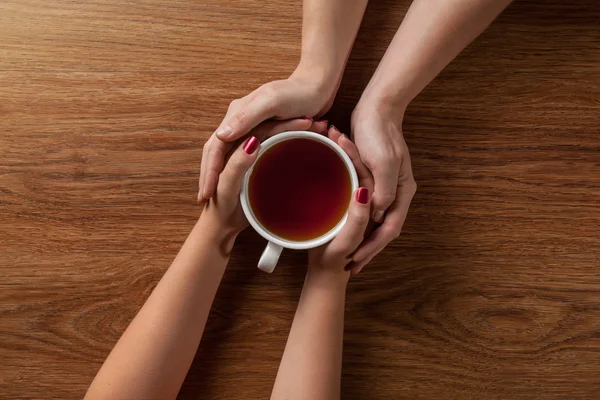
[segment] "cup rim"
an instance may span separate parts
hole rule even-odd
[[[308,131],[287,131],[276,135],[269,138],[262,143],[260,148],[259,153],[252,166],[245,174],[240,194],[240,200],[243,211],[250,224],[263,238],[284,248],[299,250],[312,248],[320,246],[330,241],[337,235],[344,225],[348,217],[348,210],[334,227],[326,233],[316,238],[304,241],[292,241],[274,235],[267,230],[259,223],[250,206],[248,195],[248,184],[256,162],[267,150],[277,144],[290,139],[305,138],[318,141],[328,146],[337,153],[344,163],[350,175],[351,185],[353,194],[358,188],[358,177],[352,161],[342,148],[332,140],[323,135]]]

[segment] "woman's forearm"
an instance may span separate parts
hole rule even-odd
[[[396,34],[365,91],[361,102],[383,102],[405,107],[415,97],[473,40],[489,25],[510,2],[510,0],[414,0]]]
[[[235,235],[219,232],[218,226],[212,222],[208,213],[204,213],[193,229],[174,261],[112,351],[100,370],[86,395],[86,399],[149,398],[175,398],[192,362],[201,338],[211,306],[228,261]]]
[[[303,22],[301,59],[297,73],[309,73],[329,87],[336,91],[342,76],[349,55],[360,25],[368,0],[303,0]]]
[[[304,286],[271,396],[272,400],[288,399],[293,400],[331,400],[340,398],[345,294],[349,274],[343,271],[334,273],[309,271]]]

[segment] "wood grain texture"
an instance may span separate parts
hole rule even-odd
[[[600,399],[600,12],[596,0],[568,1],[517,1],[411,104],[404,125],[419,188],[402,236],[350,283],[347,311],[343,388],[344,399]],[[141,1],[2,0],[0,8],[0,399],[81,398],[109,351],[168,266],[200,212],[195,202],[201,147],[220,120],[229,102],[267,81],[287,76],[299,58],[301,2],[150,0]],[[275,275],[269,276],[254,269],[264,241],[248,231],[241,238],[217,298],[204,340],[180,395],[182,399],[268,398],[302,284],[304,254],[287,252]],[[408,7],[409,1],[372,0],[329,120],[347,129],[348,116]]]

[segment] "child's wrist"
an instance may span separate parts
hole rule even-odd
[[[336,290],[341,290],[345,291],[350,277],[350,272],[343,270],[343,268],[338,269],[330,268],[325,268],[318,266],[313,266],[309,265],[306,278],[305,285],[317,286],[319,287]]]

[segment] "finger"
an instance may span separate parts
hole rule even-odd
[[[301,118],[297,119],[293,119],[281,121],[268,121],[260,125],[251,131],[251,135],[257,137],[261,142],[279,133],[289,131],[304,130],[308,130],[311,126],[313,122],[311,118]]]
[[[394,162],[390,163],[379,160],[379,163],[373,166],[371,170],[374,180],[374,189],[372,202],[373,218],[376,222],[382,222],[386,211],[394,201],[396,197],[399,171],[400,165],[394,165]]]
[[[253,164],[258,154],[258,150],[260,146],[260,142],[256,137],[252,136],[235,150],[229,159],[220,177],[217,189],[217,197],[221,199],[233,199],[237,200],[245,174]]]
[[[322,120],[313,120],[311,127],[307,130],[317,133],[321,134],[325,134],[327,130],[327,126],[326,121]]]
[[[370,257],[372,258],[382,250],[393,240],[399,236],[406,218],[412,199],[416,191],[416,183],[408,181],[398,186],[398,196],[396,200],[389,209],[383,224],[373,232],[369,238],[363,242],[353,255],[353,261],[359,262]]]
[[[213,135],[212,135],[203,146],[201,163],[199,179],[199,183],[197,201],[199,202],[203,201],[203,187],[205,179],[206,172],[207,166],[207,157],[208,149],[212,141]]]
[[[342,134],[334,125],[331,125],[328,130],[327,132],[327,136],[333,141],[339,144],[338,142]]]
[[[352,275],[358,275],[363,268],[371,262],[376,255],[374,255],[360,262],[352,262],[348,265],[346,269],[351,271]]]
[[[225,158],[233,145],[230,143],[226,143],[220,140],[215,137],[211,142],[207,150],[206,159],[201,162],[206,164],[206,168],[202,185],[202,193],[201,200],[208,200],[213,196],[216,190],[219,179],[219,175],[223,169],[225,162]]]
[[[342,148],[351,160],[354,166],[357,173],[359,179],[360,185],[366,187],[371,193],[374,188],[374,181],[373,176],[369,170],[362,161],[359,154],[358,150],[353,142],[344,134],[340,134],[340,136],[337,142]]]
[[[279,107],[279,102],[277,97],[273,91],[269,91],[266,86],[262,86],[246,98],[237,108],[234,112],[228,113],[215,133],[218,138],[224,141],[234,141],[245,135],[262,122],[275,116]]]
[[[348,217],[343,227],[331,244],[332,251],[346,256],[351,254],[359,245],[363,239],[365,230],[370,219],[369,215],[370,211],[369,202],[369,193],[368,189],[361,187],[354,192],[348,211]]]
[[[328,126],[328,120],[323,119],[321,120],[315,120],[311,128],[311,131],[322,134],[327,134]]]

